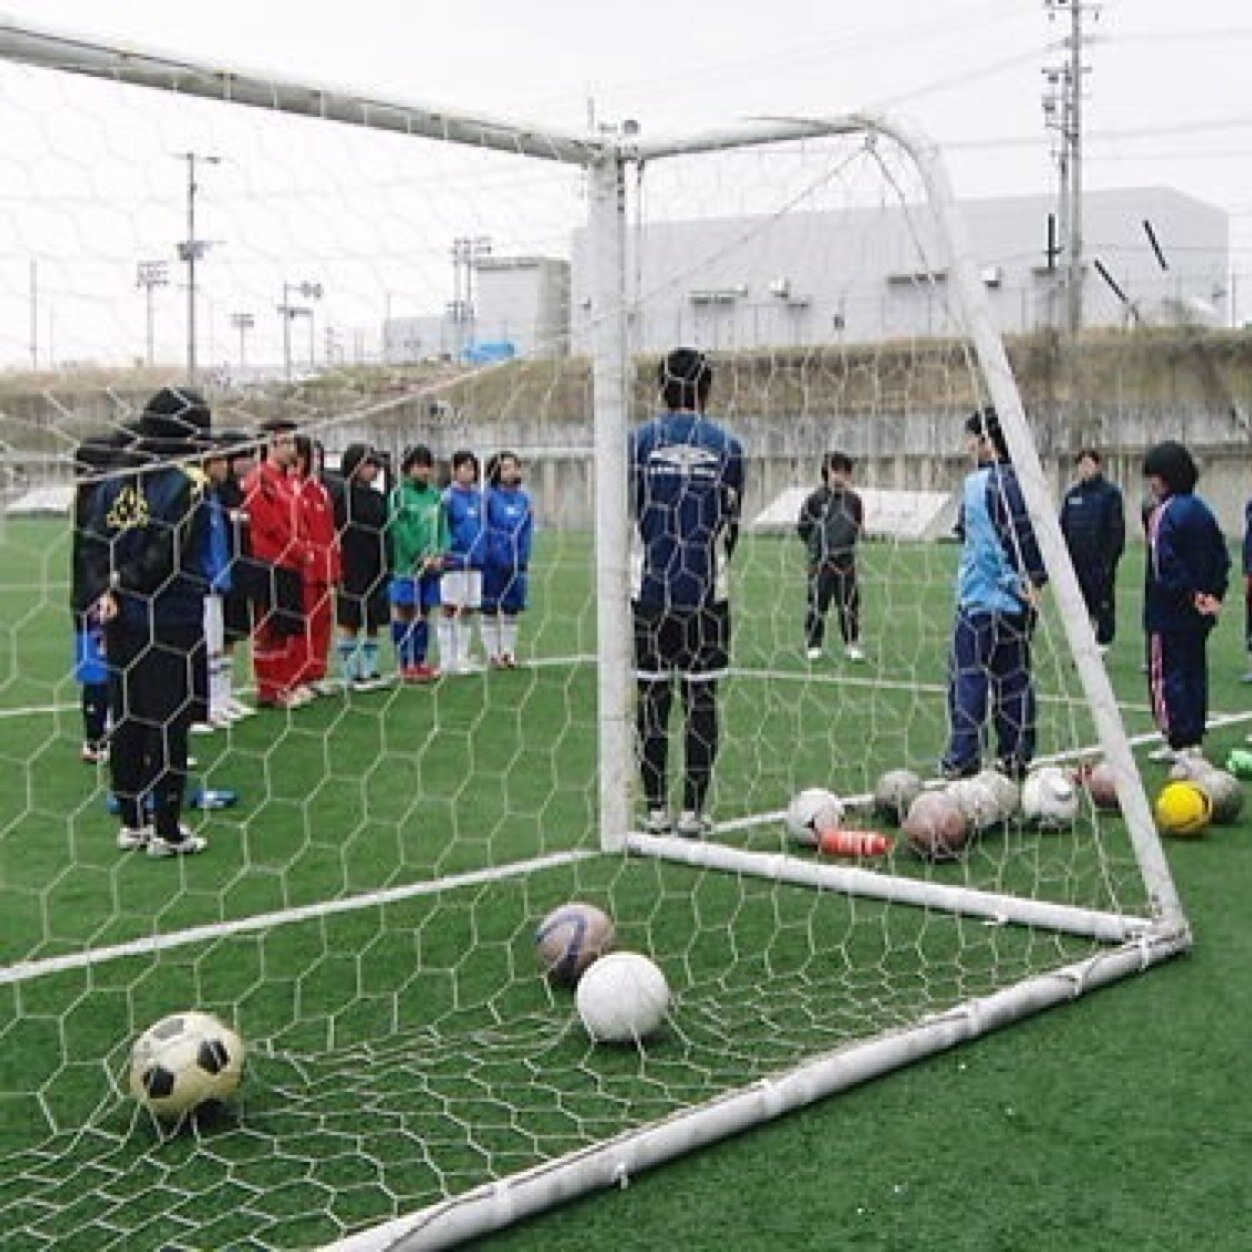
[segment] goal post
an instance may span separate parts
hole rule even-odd
[[[395,467],[411,446],[519,455],[537,520],[519,667],[404,684],[380,636],[386,690],[350,690],[218,730],[197,746],[201,783],[238,787],[238,807],[199,815],[210,853],[170,865],[115,851],[107,772],[78,765],[78,695],[53,642],[62,632],[72,519],[16,519],[0,528],[0,608],[13,626],[0,708],[0,762],[21,782],[0,799],[0,869],[12,899],[0,931],[0,1035],[18,1058],[0,1093],[24,1124],[5,1129],[0,1221],[34,1248],[73,1236],[136,1246],[338,1246],[346,1251],[451,1247],[1139,972],[1187,950],[1192,941],[1132,750],[1153,736],[1148,709],[1105,670],[1056,518],[1052,481],[938,149],[913,127],[877,114],[767,119],[687,137],[655,138],[632,123],[586,136],[4,21],[0,29],[0,157],[15,190],[0,201],[0,272],[23,275],[34,252],[56,307],[62,363],[0,388],[0,439],[40,452],[72,495],[71,449],[86,436],[128,427],[156,385],[183,380],[177,334],[164,333],[155,365],[134,360],[133,262],[182,223],[182,200],[148,169],[157,99],[161,136],[230,156],[199,201],[219,248],[199,272],[217,371],[203,381],[217,427],[248,430],[285,416],[338,455],[364,443]],[[848,453],[859,486],[953,495],[969,469],[960,434],[966,416],[988,404],[997,410],[1049,583],[1031,645],[1040,764],[1110,763],[1120,805],[1101,808],[1080,786],[1066,820],[1040,826],[1005,810],[952,858],[924,857],[872,795],[882,773],[905,767],[941,791],[957,554],[954,544],[894,536],[857,547],[857,596],[817,614],[807,554],[794,532],[752,531],[752,513],[786,490],[808,495],[829,452]],[[656,360],[679,343],[705,350],[715,375],[709,414],[742,440],[748,470],[742,537],[730,564],[733,637],[708,839],[645,832],[638,775],[630,572],[629,431],[656,412]],[[590,1044],[568,990],[545,981],[535,954],[536,926],[569,900],[595,902],[616,922],[619,946],[650,955],[674,995],[662,1033],[629,1049]],[[122,1089],[129,1043],[157,1017],[195,1007],[232,1019],[250,1046],[249,1076],[225,1119],[163,1134]],[[815,786],[835,792],[849,826],[886,835],[884,855],[847,861],[790,838],[783,819],[794,795]],[[681,692],[670,725],[671,775],[682,769]],[[251,659],[243,639],[232,665],[246,691]],[[25,348],[10,335],[0,349],[9,368]],[[4,323],[22,310],[8,280]]]

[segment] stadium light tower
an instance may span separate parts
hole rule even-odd
[[[454,238],[451,250],[451,257],[453,264],[453,299],[448,309],[455,326],[455,340],[458,358],[465,346],[464,326],[468,323],[472,342],[475,316],[473,297],[473,278],[478,262],[492,253],[492,244],[489,236],[462,236]]]
[[[168,261],[160,260],[138,261],[137,269],[136,286],[145,291],[146,305],[146,363],[150,368],[154,363],[154,288],[169,285]]]
[[[230,315],[230,325],[239,332],[239,365],[241,373],[246,365],[246,334],[255,327],[255,316],[249,312],[235,312]]]
[[[174,156],[186,162],[188,174],[187,193],[187,238],[178,244],[179,257],[187,266],[188,280],[187,284],[188,300],[187,325],[187,367],[188,381],[193,384],[196,380],[197,367],[196,348],[196,306],[197,302],[196,275],[197,262],[207,251],[210,244],[196,238],[195,204],[198,187],[196,172],[198,163],[221,164],[221,157],[188,151]]]
[[[296,306],[291,303],[292,292],[307,300],[319,300],[323,294],[323,288],[320,283],[308,281],[294,282],[284,281],[282,302],[277,309],[283,320],[284,373],[285,381],[291,383],[292,375],[291,323],[295,317],[308,317],[310,321],[310,349],[311,365],[314,351],[312,344],[312,328],[313,310],[311,306]]]

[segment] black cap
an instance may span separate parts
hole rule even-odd
[[[1151,448],[1145,455],[1143,463],[1143,473],[1145,477],[1159,477],[1165,484],[1171,494],[1187,494],[1193,491],[1200,473],[1187,447],[1175,441],[1164,441]]]

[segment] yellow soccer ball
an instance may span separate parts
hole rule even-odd
[[[1155,816],[1159,829],[1164,833],[1176,836],[1189,837],[1202,833],[1210,823],[1212,816],[1212,801],[1209,795],[1192,781],[1174,781],[1166,784],[1157,797],[1155,804]]]

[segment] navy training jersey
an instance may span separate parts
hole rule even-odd
[[[743,445],[715,423],[691,412],[663,414],[633,431],[630,441],[631,504],[636,530],[632,569],[632,596],[637,603],[667,610],[693,610],[728,599],[727,561],[736,540],[744,483]]]

